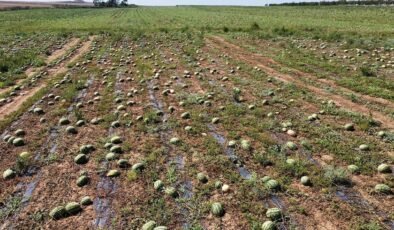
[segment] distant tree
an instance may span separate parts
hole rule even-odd
[[[394,5],[394,0],[338,0],[336,1],[326,1],[306,2],[296,2],[298,3],[292,2],[288,2],[276,4],[269,4],[269,6],[278,6],[282,5],[289,6],[301,6],[308,5],[312,6],[317,5],[363,5],[383,5],[381,4],[388,5]]]
[[[99,7],[105,7],[106,6],[106,2],[103,0],[93,0],[93,2],[94,6]]]
[[[93,3],[95,7],[124,7],[135,8],[139,6],[135,4],[128,4],[128,0],[93,0]]]
[[[129,5],[127,0],[93,0],[93,2],[94,6],[99,7],[128,7],[128,6],[132,7],[136,7],[137,6],[133,4]]]
[[[107,7],[117,7],[118,5],[118,0],[108,0],[106,4]]]
[[[122,0],[120,4],[121,8],[122,7],[128,6],[128,1],[126,0]]]

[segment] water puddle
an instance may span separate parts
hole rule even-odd
[[[390,227],[390,229],[394,229],[394,220],[390,220],[389,215],[383,211],[377,210],[376,210],[370,205],[368,201],[362,198],[360,194],[353,189],[348,187],[342,186],[338,186],[336,191],[335,194],[340,200],[349,204],[354,207],[356,207],[362,210],[370,210],[370,212],[374,212],[376,215],[385,220],[386,221],[383,221],[384,224]],[[322,169],[323,169],[322,165],[311,157],[310,154],[306,153],[307,154],[304,154],[310,162]]]
[[[336,191],[335,194],[340,200],[360,209],[361,210],[371,210],[368,212],[373,212],[380,217],[386,220],[389,219],[389,215],[383,211],[375,210],[369,203],[369,202],[362,198],[360,194],[353,189],[348,187],[342,186],[338,186]],[[305,155],[309,162],[310,162],[323,170],[323,166],[318,162],[314,159],[313,159],[311,155],[305,151],[302,151],[303,155]],[[389,228],[394,230],[394,220],[390,220],[382,222],[389,226],[391,227]]]
[[[122,83],[120,80],[122,77],[122,73],[120,72],[118,72],[116,76],[115,87],[115,94],[117,95],[121,95],[122,93],[121,87]]]
[[[13,195],[13,196],[17,197],[20,192],[22,196],[21,201],[21,206],[17,213],[13,214],[15,215],[9,218],[13,220],[16,219],[21,211],[28,205],[33,193],[41,178],[41,173],[39,173],[40,168],[36,166],[29,166],[23,171],[23,176],[27,176],[31,177],[36,176],[31,182],[27,183],[19,183],[17,186],[17,190],[22,189],[24,190]],[[56,140],[59,134],[56,127],[50,129],[50,131],[47,140],[35,154],[35,160],[40,160],[41,156],[41,153],[45,152],[48,148],[50,154],[54,154],[57,147]],[[6,223],[1,227],[4,228],[9,224],[12,229],[12,221]]]
[[[225,153],[228,157],[234,164],[236,166],[241,177],[245,179],[250,179],[252,175],[251,174],[248,169],[244,167],[236,154],[234,149],[226,146],[227,141],[225,137],[216,131],[215,127],[211,124],[209,124],[208,127],[212,136],[224,149]]]
[[[86,97],[88,88],[92,85],[94,80],[94,76],[91,76],[87,81],[85,85],[85,86],[84,90],[83,88],[79,95],[76,99],[78,101],[79,101],[84,98]]]
[[[159,110],[163,110],[163,106],[161,102],[156,98],[154,91],[153,80],[149,80],[148,85],[149,97],[152,105],[155,109]]]
[[[21,207],[19,210],[11,219],[16,219],[20,213],[29,203],[30,199],[40,180],[42,175],[39,170],[41,169],[36,166],[29,166],[23,173],[24,176],[32,176],[36,175],[36,178],[30,182],[25,184],[21,183],[16,186],[24,187],[24,191],[22,193]],[[59,137],[59,126],[54,126],[49,129],[49,133],[45,142],[35,153],[34,160],[38,161],[42,158],[44,154],[49,153],[45,156],[45,160],[48,160],[55,155],[58,147],[57,141]],[[83,98],[81,96],[84,92],[82,91],[75,97],[73,101]],[[68,109],[68,114],[72,111],[73,106],[71,105]],[[2,228],[7,227],[6,225],[3,225]],[[12,223],[8,222],[11,226],[12,229]],[[31,107],[34,108],[36,104]],[[14,124],[18,124],[15,121]]]
[[[384,211],[376,210],[365,200],[364,200],[359,193],[353,190],[353,189],[342,186],[338,186],[337,190],[335,194],[340,200],[350,204],[351,205],[361,210],[368,210],[369,213],[374,213],[379,217],[383,219],[383,223],[391,229],[394,229],[394,220],[391,220],[390,216],[386,213]]]
[[[37,179],[27,185],[26,188],[25,192],[23,193],[22,200],[21,202],[23,203],[27,203],[30,199],[32,195],[32,194],[36,187],[39,180],[39,178],[37,178]]]
[[[164,112],[163,107],[164,109],[164,107],[161,101],[156,98],[154,90],[153,79],[148,81],[148,88],[149,96],[151,103],[152,106],[157,110]],[[169,114],[168,113],[164,113],[163,117],[163,121],[164,121],[168,120],[169,116]]]
[[[182,155],[177,155],[173,160],[173,161],[176,165],[178,170],[182,170],[184,169],[184,165],[185,165],[184,159]]]
[[[177,205],[181,212],[182,217],[182,221],[181,219],[183,229],[190,229],[191,225],[189,220],[190,214],[188,207],[187,209],[187,204],[189,201],[193,196],[193,188],[192,183],[191,181],[186,179],[187,180],[178,180],[177,182],[180,193],[180,198],[183,200],[179,201],[176,201]],[[176,155],[170,162],[170,164],[175,164],[177,169],[181,175],[185,173],[184,165],[185,167],[184,157],[181,155]]]
[[[182,193],[181,197],[187,199],[188,199],[192,198],[193,194],[192,189],[192,182],[189,180],[185,180],[180,182],[180,189]],[[171,162],[171,164],[175,164],[177,169],[180,173],[184,173],[185,172],[184,165],[185,167],[184,157],[181,155],[177,155]]]
[[[373,213],[373,212],[381,218],[387,220],[382,222],[394,230],[394,220],[389,220],[389,215],[382,211],[375,210],[369,203],[369,202],[362,198],[360,194],[359,194],[353,189],[349,187],[342,186],[338,186],[335,194],[340,200],[360,209],[361,210],[369,210],[368,213]],[[301,154],[305,156],[307,160],[319,168],[324,169],[322,165],[312,157],[312,156],[306,149],[300,149]],[[276,140],[280,140],[283,144],[285,140],[282,140],[279,136],[274,134],[273,136]],[[270,197],[271,201],[276,205],[274,206],[280,207],[280,204],[271,198]]]
[[[226,145],[227,141],[225,137],[216,131],[215,127],[211,124],[209,124],[208,127],[210,131],[210,133],[214,138],[224,149],[226,154],[229,158],[235,165],[238,169],[239,173],[242,178],[247,180],[251,179],[252,176],[248,169],[242,165],[242,164],[236,155],[234,149],[227,146]],[[282,200],[276,195],[272,193],[270,193],[266,200],[264,202],[264,206],[267,208],[274,206],[284,211],[286,210],[286,207]],[[282,230],[287,229],[285,221],[285,217],[283,222],[278,222],[277,224],[277,228]],[[295,221],[289,217],[290,219],[289,221],[293,223]]]
[[[94,209],[96,214],[96,218],[93,222],[94,226],[100,229],[104,229],[108,224],[113,215],[113,213],[111,209],[111,204],[112,202],[110,196],[115,193],[116,189],[116,185],[114,181],[104,175],[102,175],[100,180],[96,188],[99,195],[99,196],[94,199],[93,204]]]
[[[304,153],[304,155],[308,160],[309,161],[316,166],[321,167],[321,164],[317,161],[314,159],[313,159],[312,155],[308,153]]]
[[[287,209],[286,208],[285,206],[279,197],[274,194],[270,194],[269,199],[272,204],[278,208],[279,208],[283,210]]]
[[[186,180],[186,181],[183,182],[185,183],[182,183],[180,188],[183,193],[182,194],[182,198],[187,199],[191,199],[193,197],[193,193],[192,189],[193,191],[192,182],[190,180]]]
[[[185,200],[187,207],[187,202],[192,199],[193,195],[193,189],[192,182],[189,180],[185,180],[187,181],[183,181],[180,186],[180,191],[182,192],[181,197],[181,198]],[[183,229],[189,229],[191,228],[191,224],[189,219],[190,217],[190,212],[188,208],[184,206],[182,207],[180,207],[180,209],[183,215],[183,217],[182,219],[184,220],[182,224]]]
[[[113,215],[113,211],[111,209],[112,199],[110,196],[116,192],[116,186],[115,181],[105,175],[105,173],[108,169],[108,162],[104,161],[102,164],[101,169],[103,173],[102,174],[96,188],[98,195],[93,202],[93,206],[97,217],[93,221],[93,225],[97,228],[102,229],[106,228],[109,222]]]
[[[180,193],[180,197],[183,201],[176,201],[177,206],[180,210],[182,215],[182,220],[180,220],[182,224],[183,229],[190,229],[191,225],[189,220],[190,214],[189,210],[186,205],[193,196],[193,191],[192,182],[186,179],[186,180],[177,181],[178,186]],[[157,99],[153,88],[153,79],[148,82],[148,91],[150,100],[153,107],[158,110],[163,111],[163,105],[160,100]],[[178,154],[172,159],[170,159],[169,164],[175,164],[178,171],[182,174],[184,174],[184,168],[185,164],[183,156]],[[167,144],[169,140],[169,136],[171,135],[171,130],[162,128],[160,134],[160,138],[163,143],[165,147],[171,151],[173,150],[171,146]],[[169,114],[164,112],[163,119],[164,121],[168,119]]]
[[[88,88],[92,85],[94,80],[94,76],[93,75],[86,81],[85,86],[73,99],[73,103],[69,106],[67,110],[69,114],[69,116],[71,116],[71,112],[73,111],[75,107],[74,107],[76,103],[81,101],[85,96],[86,98]]]
[[[112,199],[110,196],[116,192],[116,186],[115,182],[110,178],[106,177],[105,172],[100,177],[100,179],[97,185],[96,190],[99,195],[94,199],[93,204],[94,209],[97,217],[93,220],[93,224],[96,228],[103,229],[107,227],[111,219],[114,214],[111,207],[112,203]],[[119,71],[116,76],[115,85],[115,95],[119,97],[122,93],[120,79],[122,75]],[[104,172],[108,171],[108,162],[105,161],[101,163],[101,170]],[[115,129],[111,125],[108,130],[108,136],[113,136],[115,133]]]

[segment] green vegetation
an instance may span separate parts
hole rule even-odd
[[[225,26],[230,31],[238,31],[259,30],[259,33],[272,36],[283,35],[306,35],[325,38],[340,39],[348,36],[356,38],[360,36],[378,39],[392,36],[393,9],[389,7],[344,7],[338,6],[320,7],[206,7],[172,7],[138,8],[88,9],[36,9],[25,11],[0,12],[0,20],[2,21],[1,32],[57,32],[106,32],[159,31],[164,29],[168,31],[176,30],[180,31],[191,30],[220,32]]]
[[[393,29],[393,9],[382,7],[309,6],[305,7],[200,7],[170,7],[43,9],[1,12],[1,76],[0,125],[2,133],[0,162],[1,182],[6,185],[0,191],[0,219],[5,228],[80,228],[84,223],[88,228],[99,229],[276,229],[317,228],[382,229],[392,226],[393,202],[394,98],[392,76],[394,68]],[[45,63],[51,53],[62,53],[52,60]],[[27,79],[27,68],[33,73]]]

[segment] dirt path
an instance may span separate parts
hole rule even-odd
[[[394,108],[394,103],[390,101],[383,98],[379,98],[367,95],[364,95],[341,86],[337,85],[333,80],[327,79],[323,79],[308,73],[303,72],[299,70],[285,66],[273,60],[273,59],[256,54],[251,54],[257,57],[264,61],[265,64],[273,65],[281,67],[284,67],[289,70],[297,77],[308,78],[309,80],[316,81],[320,83],[324,84],[333,88],[339,89],[345,93],[352,94],[366,101],[374,102],[390,108]],[[223,38],[218,36],[213,36],[208,39],[215,40],[223,44],[228,47],[238,50],[246,52],[248,51],[242,49],[241,47],[236,45],[229,42]]]
[[[62,48],[55,51],[49,56],[47,58],[45,62],[48,64],[49,63],[61,57],[67,53],[67,51],[68,51],[75,46],[80,42],[80,39],[78,38],[72,38],[70,41],[65,44]]]
[[[11,86],[4,88],[0,89],[0,95],[2,95],[2,94],[10,92],[13,88],[15,86]],[[22,82],[23,79],[17,79],[15,84],[18,85],[18,83]]]
[[[4,119],[8,115],[18,110],[27,100],[33,96],[40,90],[47,86],[47,82],[43,81],[38,85],[32,88],[28,89],[24,92],[22,92],[17,96],[13,98],[13,101],[1,107],[0,108],[0,119]],[[67,65],[75,61],[88,51],[94,38],[95,37],[91,36],[88,41],[84,42],[82,46],[78,49],[76,51],[68,61],[63,62],[56,66],[47,70],[49,74],[49,78],[53,77],[60,74],[67,72]]]
[[[67,53],[70,49],[74,47],[80,42],[80,38],[72,38],[70,41],[65,44],[62,48],[57,50],[50,55],[46,58],[45,63],[50,63],[53,61],[58,59]],[[24,72],[28,79],[43,69],[45,68],[43,67],[30,67]],[[0,89],[0,95],[8,92],[12,90],[13,86],[11,86],[6,88]],[[21,82],[26,79],[19,79],[14,83],[17,85],[21,83]]]
[[[92,42],[94,38],[94,36],[90,36],[88,41],[84,42],[83,44],[73,55],[67,62],[63,62],[56,66],[48,70],[49,75],[55,76],[56,75],[63,73],[67,71],[67,65],[74,62],[78,59],[83,55],[88,52]]]
[[[249,52],[238,46],[229,42],[218,36],[212,36],[206,39],[207,44],[228,54],[231,56],[251,65],[257,66],[263,70],[268,74],[271,75],[277,79],[286,83],[291,83],[301,88],[305,88],[312,92],[316,95],[334,101],[337,105],[350,111],[360,113],[366,116],[372,115],[374,119],[381,122],[383,126],[390,129],[394,128],[394,119],[391,118],[380,112],[372,110],[363,105],[357,104],[339,95],[330,93],[320,88],[313,86],[307,84],[298,78],[309,75],[295,69],[296,76],[292,76],[288,74],[284,74],[269,66],[272,65],[280,65],[271,59]],[[387,106],[393,106],[391,102],[380,98],[374,98],[373,100],[380,103],[385,102]],[[374,97],[362,95],[364,99],[370,99]],[[317,77],[313,77],[314,80],[318,80]],[[351,90],[345,89],[349,92]],[[336,85],[332,87],[338,87]]]
[[[77,45],[80,41],[80,39],[78,38],[72,38],[70,41],[65,44],[62,48],[57,50],[54,52],[49,56],[47,58],[45,61],[47,64],[59,58],[64,55],[71,49]],[[25,73],[28,77],[30,77],[32,76],[43,69],[45,67],[41,67],[37,68],[31,67],[26,70]]]

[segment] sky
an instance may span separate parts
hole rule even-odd
[[[129,3],[133,3],[138,5],[161,6],[185,5],[231,5],[254,6],[263,6],[266,4],[272,3],[293,2],[297,2],[302,1],[306,2],[315,1],[319,0],[128,0]],[[20,0],[18,1],[46,2],[63,1],[65,0]],[[94,1],[92,0],[84,0],[87,1]],[[5,1],[7,0],[2,0]],[[19,0],[14,0],[17,1]]]

